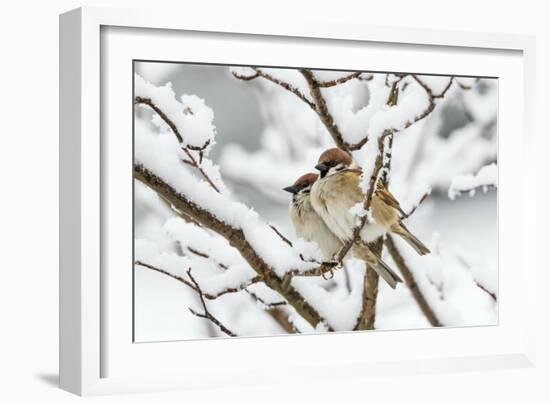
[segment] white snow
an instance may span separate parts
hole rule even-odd
[[[158,87],[148,82],[137,74],[134,75],[134,93],[135,97],[149,98],[154,104],[158,106],[175,125],[183,139],[184,144],[196,147],[202,147],[210,140],[210,144],[205,153],[214,145],[215,128],[213,124],[214,115],[211,109],[207,107],[203,100],[193,95],[183,95],[179,102],[175,97],[171,83]]]
[[[451,200],[454,200],[456,196],[463,192],[470,192],[470,196],[474,196],[476,188],[484,188],[485,192],[489,186],[498,187],[498,169],[497,164],[494,163],[487,165],[480,168],[478,172],[474,175],[472,174],[453,177],[448,191],[448,195]]]

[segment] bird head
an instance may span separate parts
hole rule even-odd
[[[309,194],[309,193],[314,182],[318,179],[318,175],[314,173],[306,173],[298,178],[293,185],[284,188],[283,190],[293,194],[293,195],[304,194]]]
[[[343,150],[339,148],[333,148],[325,150],[319,157],[318,163],[315,167],[320,173],[321,179],[328,175],[331,175],[335,173],[351,167],[353,164],[353,159],[348,153]]]

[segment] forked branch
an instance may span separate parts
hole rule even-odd
[[[198,317],[204,318],[210,321],[216,325],[222,332],[232,337],[236,337],[237,335],[220,322],[215,316],[211,314],[207,307],[203,292],[194,278],[191,273],[191,269],[189,267],[187,273],[197,292],[199,296],[203,309],[203,313],[198,312],[189,307],[189,311],[194,315]]]

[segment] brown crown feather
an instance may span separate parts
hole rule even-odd
[[[298,178],[293,185],[293,186],[297,186],[306,183],[309,185],[313,184],[318,178],[318,175],[314,173],[306,173]]]
[[[329,161],[336,161],[339,163],[341,162],[348,166],[352,164],[352,157],[348,153],[343,150],[339,148],[332,148],[326,150],[321,154],[319,158],[318,163],[325,163]]]

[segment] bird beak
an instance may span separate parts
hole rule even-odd
[[[283,190],[292,194],[296,194],[298,191],[298,189],[294,186],[290,186],[283,188]]]
[[[315,166],[315,168],[319,171],[320,171],[322,178],[327,171],[328,173],[329,168],[326,164],[322,163],[320,163]]]

